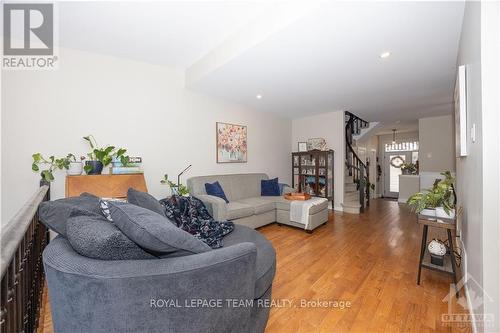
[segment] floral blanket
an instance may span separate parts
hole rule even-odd
[[[169,198],[160,200],[160,202],[165,208],[167,217],[173,221],[178,227],[193,235],[207,244],[212,248],[219,248],[223,246],[222,238],[234,230],[234,223],[230,221],[215,221],[201,200],[191,196],[187,197],[174,195]]]

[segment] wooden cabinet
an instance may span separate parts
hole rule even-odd
[[[323,151],[317,150],[312,150],[312,151],[292,153],[292,186],[300,192],[308,193],[313,196],[325,198],[333,202],[334,194],[334,150]]]
[[[78,196],[82,193],[87,192],[100,197],[109,198],[115,198],[126,199],[128,188],[133,188],[139,191],[148,192],[143,174],[138,174],[116,175],[107,174],[105,175],[90,175],[68,176],[66,178],[66,187],[65,191],[66,197]]]

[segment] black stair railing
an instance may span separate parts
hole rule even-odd
[[[49,186],[41,186],[38,190],[9,223],[2,228],[1,237],[1,251],[0,256],[1,268],[0,333],[35,333],[40,324],[39,319],[42,302],[42,294],[44,283],[44,273],[42,259],[42,253],[49,240],[49,230],[38,220],[38,207],[40,203],[49,199]]]
[[[370,191],[369,180],[369,162],[364,163],[359,157],[352,146],[353,142],[353,136],[360,134],[362,129],[369,127],[369,123],[360,118],[348,111],[345,111],[345,130],[346,152],[346,161],[345,161],[349,176],[353,178],[354,183],[357,184],[359,192],[359,202],[361,206],[361,210],[364,210],[365,206],[369,206]]]

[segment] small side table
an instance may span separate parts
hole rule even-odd
[[[456,260],[454,252],[453,239],[451,231],[456,229],[456,217],[452,219],[450,218],[437,218],[434,216],[430,216],[419,214],[417,216],[417,222],[423,225],[423,231],[417,280],[417,284],[420,285],[421,270],[424,268],[444,273],[452,276],[455,286],[456,296],[458,299],[458,294],[456,272]],[[444,229],[446,229],[448,238],[449,245],[448,250],[444,257],[444,265],[442,266],[436,265],[431,263],[430,253],[427,248],[427,236],[429,227],[434,227]]]

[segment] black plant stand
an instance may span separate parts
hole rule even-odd
[[[452,276],[455,287],[456,297],[458,298],[459,294],[458,292],[456,272],[456,260],[454,252],[453,239],[451,231],[456,229],[456,217],[452,219],[448,218],[435,218],[437,217],[418,214],[417,217],[417,222],[423,225],[423,232],[421,246],[419,265],[418,269],[417,284],[420,285],[421,271],[424,268],[444,273]],[[444,229],[446,228],[449,246],[444,257],[444,265],[442,266],[436,265],[431,263],[430,253],[427,248],[427,236],[429,227],[434,227]]]

